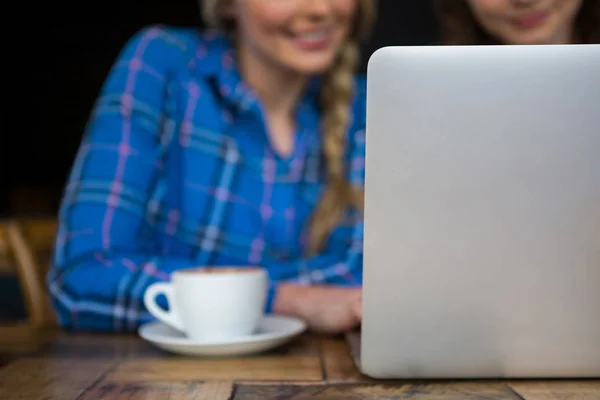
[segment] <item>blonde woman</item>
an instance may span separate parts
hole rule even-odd
[[[74,164],[62,202],[53,264],[47,282],[60,324],[67,329],[130,331],[151,318],[141,303],[144,291],[152,282],[169,279],[169,273],[183,268],[260,265],[268,269],[271,283],[266,311],[302,317],[314,331],[336,334],[359,324],[362,274],[362,197],[364,148],[365,84],[353,75],[358,59],[358,42],[367,33],[374,13],[374,0],[201,0],[205,19],[213,29],[202,34],[192,29],[155,26],[142,30],[126,44],[104,84]]]

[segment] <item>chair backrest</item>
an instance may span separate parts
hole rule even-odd
[[[44,281],[50,261],[56,227],[56,221],[52,219],[20,220],[13,219],[0,222],[0,269],[6,272],[11,269],[16,273],[23,294],[25,307],[28,315],[28,322],[35,326],[51,326],[56,325],[56,320],[51,308],[48,295]]]

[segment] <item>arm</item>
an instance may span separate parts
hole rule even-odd
[[[120,54],[105,83],[91,117],[67,184],[59,214],[59,224],[53,261],[47,281],[53,304],[60,324],[66,328],[115,331],[136,329],[138,325],[150,318],[143,307],[142,296],[146,288],[154,282],[167,279],[172,271],[191,266],[192,260],[158,256],[151,238],[151,227],[144,217],[148,208],[156,198],[153,181],[160,170],[160,162],[168,145],[165,136],[171,133],[166,130],[161,119],[165,112],[167,76],[172,63],[180,58],[181,51],[167,39],[168,34],[155,27],[140,32],[130,40]]]
[[[270,270],[270,277],[273,282],[287,283],[303,286],[321,286],[319,285],[350,287],[360,287],[362,283],[363,227],[363,223],[361,219],[350,228],[352,237],[349,243],[338,241],[331,241],[324,251],[312,257],[306,259],[283,264],[277,264]],[[284,275],[277,271],[284,271],[290,273]],[[289,271],[296,271],[292,275]]]
[[[322,253],[308,259],[294,263],[297,273],[292,276],[285,276],[271,272],[271,280],[278,285],[272,287],[270,296],[273,300],[272,307],[273,312],[280,314],[298,316],[304,319],[312,330],[328,334],[337,334],[353,328],[360,323],[362,316],[362,226],[362,222],[357,222],[353,228],[353,238],[350,244],[342,246],[338,245],[339,249],[335,249],[332,245]],[[289,270],[289,265],[284,268],[273,267],[271,271],[280,271]]]
[[[354,224],[352,242],[337,251],[330,249],[320,254],[305,260],[293,264],[298,272],[293,276],[285,276],[271,272],[271,281],[279,283],[272,286],[269,296],[273,313],[299,316],[307,321],[312,330],[335,334],[351,329],[360,322],[362,315],[362,243],[363,223]],[[272,271],[289,271],[288,267],[276,267]]]

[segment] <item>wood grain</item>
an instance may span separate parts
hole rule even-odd
[[[56,225],[54,218],[46,219],[8,219],[0,221],[0,267],[5,275],[10,274],[17,277],[27,313],[27,322],[32,325],[41,327],[56,326],[56,319],[50,304],[48,295],[44,282],[44,276],[46,275],[53,244],[54,232]]]
[[[131,334],[113,334],[115,335],[81,333],[71,334],[62,332],[50,341],[38,352],[38,356],[56,359],[73,358],[80,358],[109,359],[118,360],[127,359],[170,358],[172,355],[161,350],[140,339],[137,335]]]
[[[40,326],[46,325],[53,318],[49,313],[48,297],[44,286],[44,275],[40,273],[40,269],[36,255],[35,247],[28,241],[23,232],[21,225],[15,221],[7,221],[2,228],[5,230],[6,239],[14,256],[17,273],[23,294],[29,320],[33,325]]]
[[[134,334],[90,334],[62,332],[56,329],[37,328],[26,324],[17,324],[10,327],[0,326],[0,399],[94,399],[98,398],[159,399],[279,399],[410,399],[433,400],[443,399],[530,400],[600,400],[600,380],[540,381],[467,381],[461,382],[439,381],[420,382],[410,381],[376,381],[360,374],[350,353],[350,349],[343,339],[304,335],[285,346],[255,357],[220,359],[202,359],[178,357],[153,347]],[[24,235],[33,246],[41,267],[45,268],[52,246],[56,223],[53,218],[21,220]],[[0,258],[0,270],[15,274],[14,258],[7,254],[7,237],[0,231]]]
[[[32,244],[35,248],[43,251],[47,250],[53,246],[57,227],[57,221],[55,217],[50,216],[45,218],[27,218],[19,220],[25,233]]]
[[[0,276],[4,275],[11,276],[15,276],[14,260],[11,254],[9,245],[6,237],[5,230],[0,226]]]
[[[0,325],[0,354],[22,355],[37,351],[54,338],[57,332],[53,329],[42,329],[27,322],[22,322],[6,325]]]
[[[306,399],[326,399],[330,400],[345,399],[375,399],[385,400],[389,399],[448,400],[473,400],[477,399],[494,400],[519,400],[520,398],[505,385],[497,383],[449,383],[435,384],[417,384],[413,385],[396,383],[362,384],[332,384],[305,386],[293,385],[282,386],[278,385],[265,386],[249,385],[241,385],[235,390],[234,400],[256,400],[280,398],[289,400]]]
[[[596,380],[584,380],[580,381],[561,381],[539,382],[523,382],[511,383],[510,385],[514,391],[527,400],[596,400],[600,399],[600,381]]]
[[[239,385],[235,391],[234,400],[259,400],[270,399],[305,400],[309,399],[318,400],[322,399],[333,400],[376,399],[380,400],[397,399],[403,399],[403,390],[402,386],[365,385],[320,385],[306,386],[290,385],[286,386],[276,385],[267,386],[249,385]]]
[[[324,374],[326,380],[330,382],[356,382],[365,381],[369,383],[370,379],[360,373],[353,359],[350,355],[349,347],[346,342],[339,339],[325,338],[322,342],[322,351]]]
[[[5,330],[11,333],[11,338],[7,336],[5,341],[0,334],[0,352],[10,352],[10,346],[25,336],[45,338],[43,346],[36,355],[40,357],[63,358],[91,358],[89,357],[108,359],[170,359],[176,357],[172,354],[161,350],[142,340],[135,334],[105,334],[83,333],[70,333],[58,331],[52,336],[48,336],[47,332],[38,335],[30,326],[24,325],[17,330],[9,329]],[[265,354],[269,356],[285,357],[292,356],[307,356],[320,357],[320,343],[315,337],[308,336],[302,336],[288,344]],[[6,343],[6,349],[2,349],[2,343]],[[2,333],[2,326],[0,326],[0,333]],[[26,342],[32,340],[27,338]]]
[[[113,362],[105,360],[79,360],[75,362],[68,360],[31,359],[21,359],[11,363],[0,370],[0,399],[4,400],[21,399],[41,399],[48,400],[53,399],[62,400],[75,399],[104,375],[112,367]]]
[[[199,383],[193,382],[191,383],[144,383],[138,384],[126,383],[122,384],[110,383],[101,383],[85,393],[81,398],[83,400],[110,399],[149,400],[163,400],[167,399],[188,400],[229,400],[233,394],[234,386],[232,382],[217,382]]]
[[[237,399],[261,399],[278,398],[301,399],[361,399],[366,398],[435,400],[439,399],[542,400],[600,399],[600,380],[532,382],[528,381],[502,382],[493,381],[455,382],[444,381],[423,383],[411,382],[375,381],[361,375],[356,368],[348,347],[342,339],[306,335],[287,345],[265,354],[253,357],[221,359],[201,359],[177,357],[154,348],[135,335],[115,334],[70,334],[52,330],[35,332],[25,331],[13,331],[12,337],[4,338],[6,346],[46,341],[41,350],[25,354],[5,353],[0,360],[12,361],[0,369],[0,399],[29,398],[69,399],[79,396],[83,398],[122,398],[141,399],[156,398],[227,399],[232,396]]]
[[[141,362],[137,360],[125,361],[121,364],[107,376],[106,380],[113,382],[150,382],[154,381],[173,382],[181,381],[236,380],[311,381],[322,381],[322,374],[319,356],[265,356],[265,357],[230,359],[200,359],[178,358],[164,358],[153,360],[145,360]]]
[[[0,347],[3,343],[8,347],[17,343],[30,342],[35,341],[39,338],[45,336],[37,327],[25,322],[17,322],[4,325],[5,324],[0,325]]]
[[[289,343],[273,350],[266,354],[273,355],[290,356],[303,355],[320,356],[321,352],[321,337],[317,335],[305,334],[295,339]]]
[[[475,399],[498,400],[518,400],[521,398],[513,392],[508,386],[500,382],[451,382],[425,383],[405,385],[404,389],[402,399],[439,400],[460,400]]]

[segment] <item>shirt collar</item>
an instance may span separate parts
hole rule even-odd
[[[202,40],[197,49],[194,65],[196,70],[206,79],[213,79],[221,98],[239,111],[245,112],[251,110],[260,111],[260,106],[256,95],[243,80],[236,62],[234,47],[229,37],[223,33],[213,30],[209,30],[203,34]],[[298,112],[298,117],[302,119],[309,118],[304,114],[308,112],[316,117],[319,113],[319,96],[321,80],[318,76],[311,80],[299,105]]]

